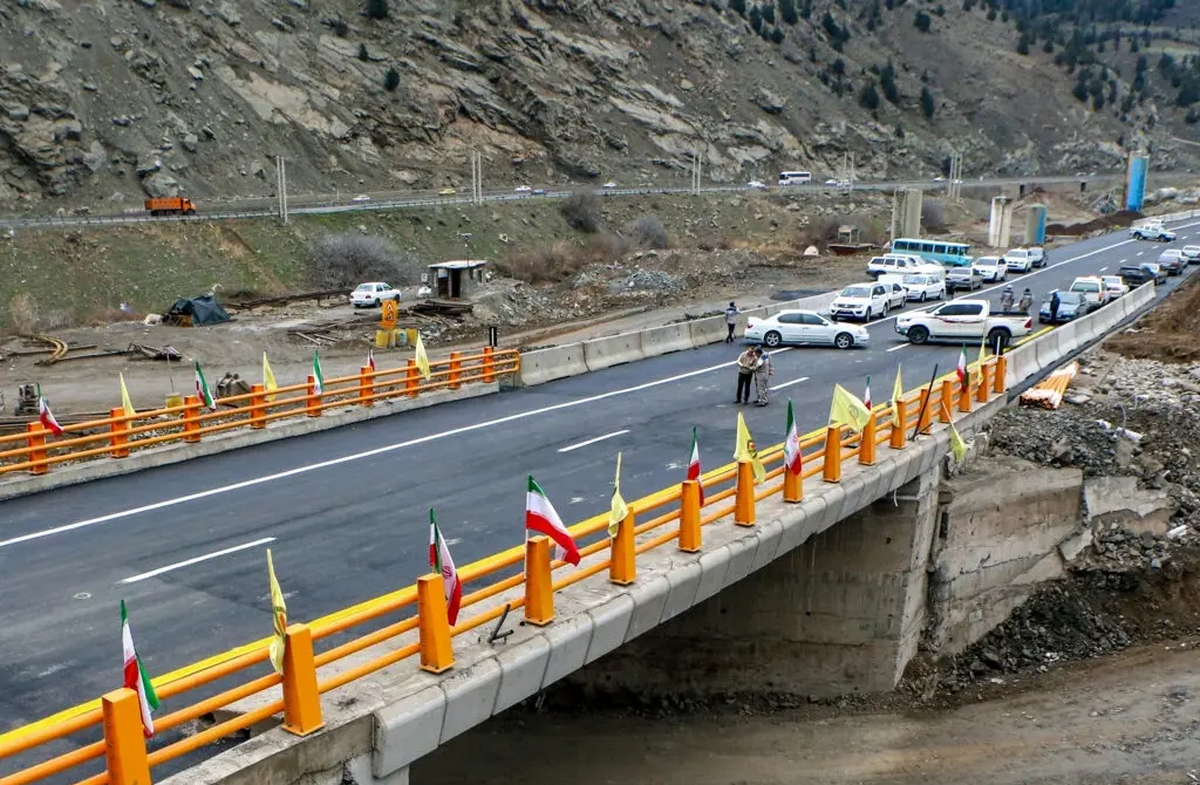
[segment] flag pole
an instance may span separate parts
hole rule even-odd
[[[930,399],[938,374],[938,366],[936,363],[927,389],[927,393],[923,398],[921,408],[918,415],[917,422],[912,439],[915,440],[920,433],[922,421]]]

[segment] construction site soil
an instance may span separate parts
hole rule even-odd
[[[1140,322],[1135,328],[1114,337],[1107,342],[1108,349],[1130,358],[1150,358],[1172,363],[1189,363],[1200,360],[1200,287],[1192,278],[1171,297]]]

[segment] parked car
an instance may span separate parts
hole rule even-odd
[[[1062,324],[1086,315],[1092,308],[1086,296],[1079,292],[1054,290],[1048,293],[1040,308],[1038,320],[1040,324]],[[1051,301],[1056,292],[1059,297],[1059,305],[1056,313],[1052,316]]]
[[[614,180],[603,183],[602,188],[607,189],[613,189],[617,188],[617,184]]]
[[[937,276],[916,273],[918,274],[908,274],[903,276],[902,285],[906,291],[908,300],[922,302],[929,300],[941,300],[945,298],[947,289],[945,280]]]
[[[364,194],[353,196],[352,201],[355,202],[366,202],[371,200],[371,196]]]
[[[1153,278],[1155,284],[1162,284],[1166,282],[1169,274],[1160,265],[1155,262],[1143,262],[1142,267],[1149,271]]]
[[[538,188],[533,190],[533,195],[545,195],[546,191],[542,188]]]
[[[1173,242],[1176,238],[1175,232],[1168,230],[1160,223],[1148,223],[1138,226],[1132,226],[1130,229],[1130,234],[1134,239],[1143,240],[1150,240],[1164,242]]]
[[[1100,277],[1090,276],[1082,276],[1074,279],[1068,290],[1070,292],[1076,292],[1084,295],[1092,306],[1098,307],[1107,303],[1109,298],[1106,286]]]
[[[1125,284],[1131,288],[1139,286],[1147,282],[1156,281],[1155,273],[1145,264],[1134,264],[1132,265],[1124,265],[1119,268],[1118,275]]]
[[[835,319],[846,318],[868,321],[878,316],[886,316],[891,308],[891,287],[876,282],[851,285],[844,288],[831,304],[830,311]]]
[[[456,190],[450,187],[446,187],[439,190],[438,194],[444,196],[456,195]]]
[[[1169,249],[1162,252],[1156,260],[1159,265],[1165,270],[1167,274],[1172,276],[1181,275],[1188,263],[1183,256],[1181,250],[1177,249]]]
[[[751,189],[762,190],[766,189],[768,187],[762,182],[757,180],[753,180],[747,183],[747,187]]]
[[[947,270],[945,279],[947,290],[951,292],[960,290],[971,291],[982,288],[983,284],[983,277],[972,267],[960,267]]]
[[[866,345],[870,339],[869,331],[865,327],[837,322],[811,311],[799,310],[786,310],[764,319],[749,317],[744,335],[745,339],[772,347],[783,345],[825,345],[843,349]]]
[[[972,265],[972,269],[978,273],[984,282],[992,283],[1006,280],[1007,269],[1004,263],[999,257],[989,256],[984,256],[976,259]]]
[[[1032,317],[1026,314],[1014,315],[997,315],[993,313],[989,301],[982,299],[962,299],[945,303],[930,310],[901,315],[896,318],[895,330],[914,344],[924,344],[930,341],[977,344],[986,337],[987,345],[994,346],[997,342],[1006,347],[1012,340],[1028,334],[1032,327]]]
[[[877,278],[882,275],[893,274],[921,273],[939,276],[944,276],[946,270],[940,265],[930,263],[918,256],[906,254],[889,254],[873,257],[867,264],[867,274]]]
[[[1129,287],[1122,279],[1121,275],[1105,275],[1101,277],[1109,294],[1110,299],[1118,298],[1128,293]]]
[[[522,186],[517,186],[514,190],[515,193],[523,193],[532,192],[532,188],[527,185],[520,185]]]
[[[1029,249],[1023,248],[1017,248],[1008,250],[1000,259],[1007,271],[1026,273],[1031,271],[1034,267],[1034,258]]]
[[[1187,260],[1189,264],[1200,264],[1200,245],[1189,245],[1183,247],[1181,250],[1183,257]]]
[[[355,308],[368,307],[379,307],[383,301],[390,300],[400,301],[403,291],[394,288],[384,282],[368,282],[361,284],[353,290],[350,296],[350,302]]]

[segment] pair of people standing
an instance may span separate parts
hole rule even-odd
[[[762,346],[755,346],[747,349],[738,357],[737,364],[738,375],[736,403],[749,403],[751,383],[753,380],[755,389],[757,406],[767,406],[769,396],[769,378],[773,373],[773,368],[770,357]]]

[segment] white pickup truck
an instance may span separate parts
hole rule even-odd
[[[935,308],[901,315],[895,322],[895,330],[914,344],[924,344],[931,341],[978,344],[986,335],[989,346],[994,346],[999,341],[1002,346],[1007,346],[1013,339],[1025,336],[1032,330],[1033,319],[1027,314],[992,314],[989,301],[980,299],[960,299],[945,303]]]

